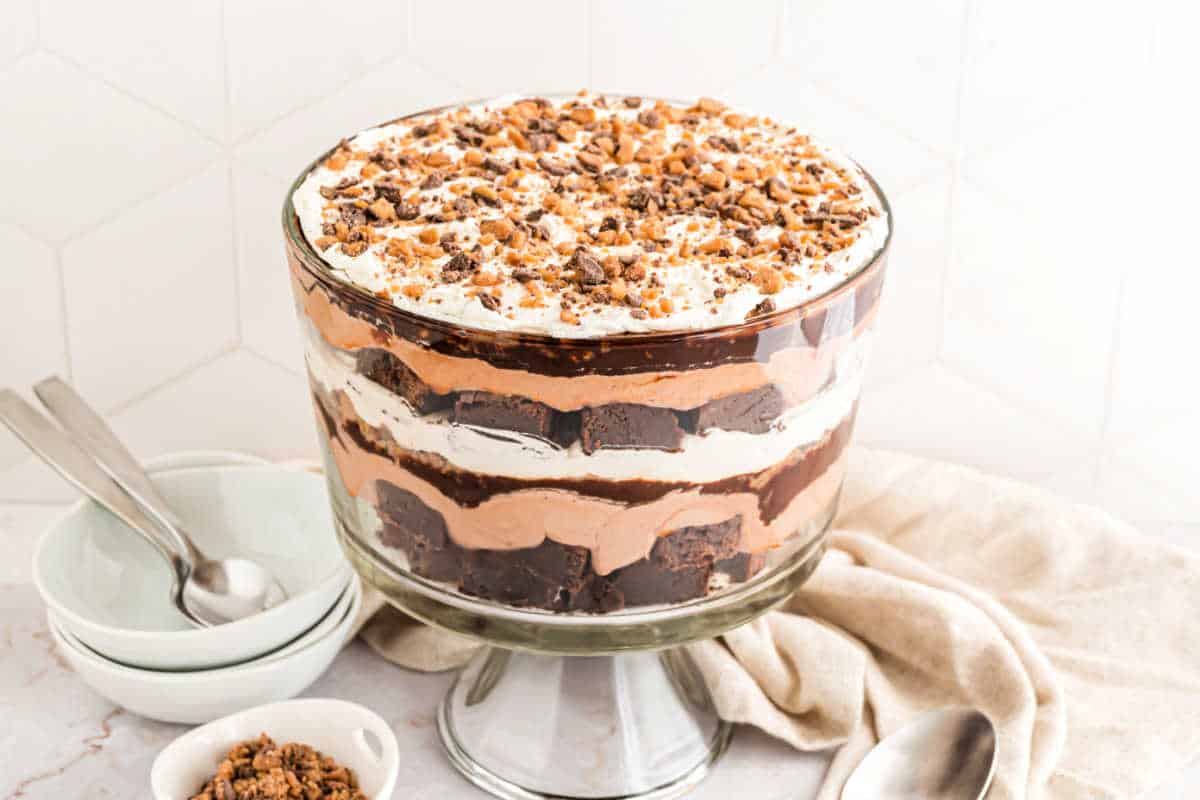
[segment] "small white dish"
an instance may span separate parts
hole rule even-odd
[[[343,601],[330,614],[338,617],[333,627],[316,626],[284,654],[272,654],[241,664],[217,669],[189,672],[156,671],[129,667],[105,658],[91,649],[63,627],[52,611],[48,614],[51,633],[60,651],[82,680],[95,691],[119,706],[142,716],[167,722],[194,724],[206,722],[257,705],[294,697],[320,677],[334,660],[353,630],[362,605],[362,583],[355,575]]]
[[[399,750],[394,733],[384,720],[373,712],[357,704],[333,699],[300,699],[253,708],[215,721],[184,734],[160,752],[151,769],[151,788],[155,800],[187,800],[210,778],[229,749],[264,732],[280,746],[291,741],[309,745],[353,771],[364,794],[372,800],[390,800],[399,771]]]
[[[147,464],[152,479],[204,549],[213,554],[240,553],[262,563],[280,580],[290,599],[258,615],[208,629],[194,628],[169,600],[170,570],[151,546],[94,503],[84,500],[69,509],[43,534],[34,556],[34,579],[43,599],[70,632],[105,657],[133,666],[154,669],[206,669],[241,662],[280,648],[323,617],[346,587],[352,571],[337,543],[324,479],[311,472],[272,465],[238,462],[241,457],[218,453],[178,454]]]

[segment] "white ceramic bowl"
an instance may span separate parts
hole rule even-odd
[[[34,580],[43,598],[67,630],[105,657],[133,666],[155,669],[206,669],[245,661],[279,648],[322,619],[345,588],[352,572],[337,543],[324,479],[312,472],[264,464],[227,463],[233,457],[225,454],[180,454],[158,461],[172,466],[163,470],[150,461],[147,471],[202,548],[215,556],[239,552],[261,562],[278,577],[290,599],[256,616],[208,629],[194,628],[169,600],[170,569],[149,544],[91,501],[82,501],[67,511],[45,532],[34,555]]]
[[[398,774],[399,762],[398,746],[393,732],[384,720],[364,707],[344,701],[329,699],[301,699],[253,708],[210,723],[183,735],[165,748],[156,758],[151,771],[151,787],[155,800],[188,800],[215,771],[221,759],[233,746],[265,732],[278,744],[297,742],[309,745],[353,771],[364,794],[372,800],[390,800]]]
[[[355,575],[343,601],[330,614],[339,615],[337,624],[330,629],[317,626],[286,654],[277,656],[273,654],[240,665],[193,672],[154,671],[129,667],[104,658],[66,631],[51,611],[49,615],[51,633],[61,652],[82,680],[95,691],[114,703],[142,716],[168,722],[193,724],[206,722],[256,705],[292,698],[312,684],[331,664],[352,632],[362,604],[362,584]]]

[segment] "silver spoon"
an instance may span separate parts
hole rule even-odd
[[[135,460],[98,416],[63,381],[52,379],[39,384],[35,391],[75,436],[70,437],[12,391],[0,391],[0,417],[37,454],[79,488],[148,540],[171,565],[174,575],[171,599],[192,623],[202,627],[222,624],[259,612],[280,602],[287,596],[274,578],[255,562],[239,558],[212,561],[196,548]]]
[[[234,557],[218,560],[208,559],[196,546],[175,514],[142,469],[140,464],[124,446],[100,415],[92,409],[72,387],[56,376],[37,383],[33,391],[55,418],[117,483],[171,534],[180,542],[191,568],[189,578],[184,582],[182,598],[192,613],[211,626],[251,616],[286,600],[286,592],[268,571],[252,560]]]
[[[982,800],[991,784],[996,767],[997,739],[995,727],[987,717],[977,710],[961,708],[947,708],[923,714],[877,744],[860,763],[844,786],[841,800]]]

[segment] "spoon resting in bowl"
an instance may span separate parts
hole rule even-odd
[[[173,572],[172,601],[192,624],[202,627],[216,626],[260,612],[285,600],[287,595],[276,579],[258,563],[242,558],[211,559],[198,549],[136,461],[97,414],[65,383],[55,377],[39,384],[34,391],[72,435],[65,433],[12,390],[0,391],[0,418],[40,457],[81,490],[149,541],[170,565]]]

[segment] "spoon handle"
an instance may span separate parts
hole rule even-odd
[[[178,599],[191,568],[190,564],[173,540],[165,535],[157,524],[144,513],[136,502],[120,488],[90,456],[40,412],[13,391],[0,389],[0,418],[31,450],[70,482],[150,542],[171,567],[175,578],[173,596]]]
[[[155,518],[175,536],[193,564],[204,559],[184,532],[181,523],[146,474],[138,461],[128,450],[104,420],[69,384],[56,376],[44,380],[35,385],[34,392],[58,422],[109,476],[147,512]]]

